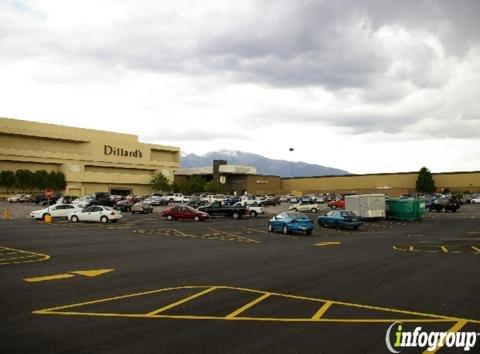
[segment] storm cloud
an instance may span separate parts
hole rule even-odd
[[[87,1],[74,4],[56,0],[32,1],[0,1],[0,60],[6,76],[18,69],[20,78],[32,83],[32,90],[50,85],[66,92],[80,91],[106,113],[116,100],[106,92],[119,90],[119,106],[130,104],[118,110],[140,115],[146,119],[161,120],[165,130],[149,130],[139,134],[152,139],[184,142],[215,139],[260,140],[251,129],[266,131],[273,125],[287,127],[291,124],[303,124],[310,129],[326,127],[341,135],[354,136],[380,133],[407,139],[461,139],[478,143],[480,130],[480,29],[478,18],[480,2],[473,0],[455,2],[446,0],[390,1],[375,0],[261,1],[177,1],[167,4],[151,0],[137,1]],[[175,122],[188,122],[184,126],[192,130],[179,130]],[[67,113],[49,108],[43,115]],[[17,111],[13,103],[7,113]]]

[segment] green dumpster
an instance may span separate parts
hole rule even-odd
[[[420,220],[422,216],[425,212],[425,200],[417,198],[405,199],[399,199],[393,198],[386,200],[386,217],[390,219],[394,219],[398,220],[409,221]]]

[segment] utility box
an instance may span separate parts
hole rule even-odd
[[[421,199],[417,198],[412,198],[408,199],[391,199],[387,200],[387,217],[390,219],[394,219],[406,221],[410,221],[421,220],[422,216],[425,212],[425,201]]]
[[[354,212],[361,218],[386,218],[386,203],[384,194],[364,194],[362,195],[357,195],[345,196],[345,210],[349,210]]]

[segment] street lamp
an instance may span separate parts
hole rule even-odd
[[[290,178],[293,178],[293,156],[294,148],[292,147],[290,147],[289,150],[291,154],[290,153],[291,163],[290,174]]]

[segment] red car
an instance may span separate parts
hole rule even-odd
[[[166,210],[161,213],[162,216],[167,217],[168,220],[181,220],[188,219],[196,221],[204,221],[210,217],[207,213],[199,211],[191,207],[185,206],[176,206]]]
[[[330,201],[328,204],[328,206],[332,209],[344,209],[345,207],[345,199],[346,198],[342,197],[337,199],[333,201]]]

